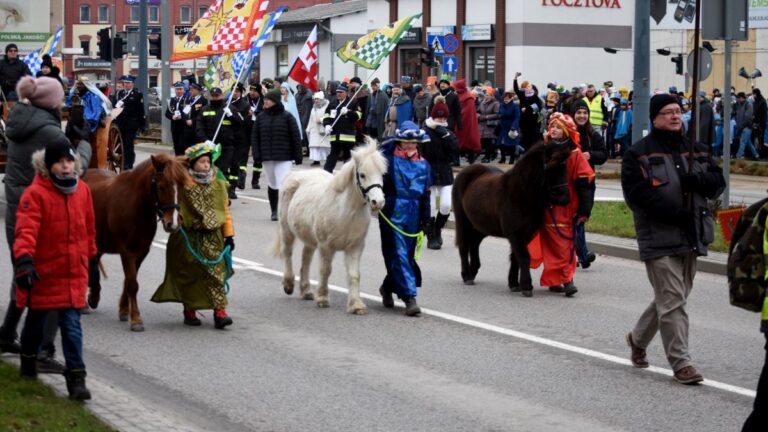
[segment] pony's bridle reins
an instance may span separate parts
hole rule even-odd
[[[371,185],[366,188],[363,187],[357,167],[355,167],[355,172],[356,182],[358,189],[361,193],[364,201],[370,203],[370,200],[367,194],[370,191],[375,188],[378,188],[382,190],[382,194],[384,192],[382,184],[376,183]]]
[[[158,220],[162,220],[163,216],[166,211],[174,210],[179,211],[181,206],[178,203],[162,204],[159,197],[157,187],[157,179],[165,174],[162,169],[155,172],[151,182],[152,191],[155,201]]]

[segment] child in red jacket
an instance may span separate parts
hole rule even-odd
[[[79,311],[85,307],[88,282],[89,259],[97,255],[95,221],[91,192],[86,184],[79,181],[80,161],[65,137],[46,145],[45,150],[33,154],[32,163],[37,173],[32,183],[23,193],[18,208],[13,249],[15,271],[17,308],[27,308],[28,312],[21,338],[21,376],[31,380],[37,377],[36,358],[42,341],[43,329],[48,310],[57,310],[66,367],[65,375],[70,399],[86,400],[92,397],[85,385],[85,367],[82,354],[82,333]]]

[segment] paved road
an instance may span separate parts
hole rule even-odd
[[[623,338],[652,296],[642,265],[636,262],[601,256],[593,267],[576,275],[580,291],[572,300],[538,289],[531,300],[509,292],[505,287],[508,246],[498,239],[486,240],[481,249],[483,264],[475,287],[462,285],[451,231],[445,234],[447,247],[440,251],[425,250],[421,265],[426,280],[418,299],[427,312],[420,318],[406,318],[401,310],[384,310],[376,299],[383,273],[376,221],[372,222],[363,259],[361,284],[370,313],[363,317],[345,314],[345,295],[334,290],[329,310],[282,293],[279,262],[264,252],[275,234],[263,191],[247,190],[233,205],[237,246],[230,312],[236,324],[227,331],[214,330],[209,312],[201,328],[183,327],[180,306],[152,304],[148,299],[163,276],[165,234],[160,234],[140,273],[140,302],[147,331],[133,334],[117,318],[117,305],[122,278],[118,258],[111,255],[104,260],[110,278],[104,282],[102,306],[84,319],[86,357],[90,376],[152,402],[154,409],[193,419],[204,429],[275,431],[311,430],[324,431],[647,431],[736,431],[751,410],[752,396],[764,356],[757,315],[729,307],[724,277],[699,273],[689,304],[691,347],[696,365],[710,381],[707,385],[688,387],[672,383],[658,338],[648,350],[653,369],[643,371],[629,368]],[[341,290],[344,285],[343,259],[336,257],[331,282]],[[8,260],[0,260],[0,274],[11,274]]]

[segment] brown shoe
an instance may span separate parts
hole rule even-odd
[[[689,385],[698,383],[704,380],[701,374],[699,374],[693,366],[687,366],[682,368],[674,373],[674,378],[678,383]]]
[[[647,361],[645,348],[644,350],[635,345],[630,331],[626,336],[626,341],[628,345],[631,349],[631,354],[630,359],[634,367],[639,368],[646,368],[649,366],[649,362]]]

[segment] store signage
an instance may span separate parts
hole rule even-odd
[[[482,24],[480,25],[466,25],[462,26],[461,33],[461,39],[464,41],[489,41],[493,39],[492,24]]]
[[[50,37],[50,33],[38,33],[16,32],[2,32],[0,35],[0,42],[45,42]]]
[[[420,44],[422,39],[422,28],[412,28],[405,32],[404,32],[399,42],[399,43],[416,44]]]
[[[192,27],[191,25],[187,25],[183,26],[174,26],[174,35],[178,36],[185,35],[191,31]]]
[[[559,7],[563,6],[568,7],[597,8],[621,8],[620,0],[542,0],[542,6],[554,6]]]
[[[124,0],[126,1],[126,5],[140,5],[141,0]],[[150,5],[159,5],[161,4],[161,0],[147,0],[147,4]]]
[[[105,69],[111,67],[111,63],[100,59],[92,58],[75,58],[74,61],[74,68],[95,69]]]
[[[444,36],[455,32],[455,26],[436,26],[434,27],[427,27],[427,35],[437,35]]]
[[[305,43],[315,25],[303,25],[301,26],[292,26],[280,27],[281,41],[291,43]],[[318,26],[317,36],[318,40],[323,40],[327,38],[327,32]]]

